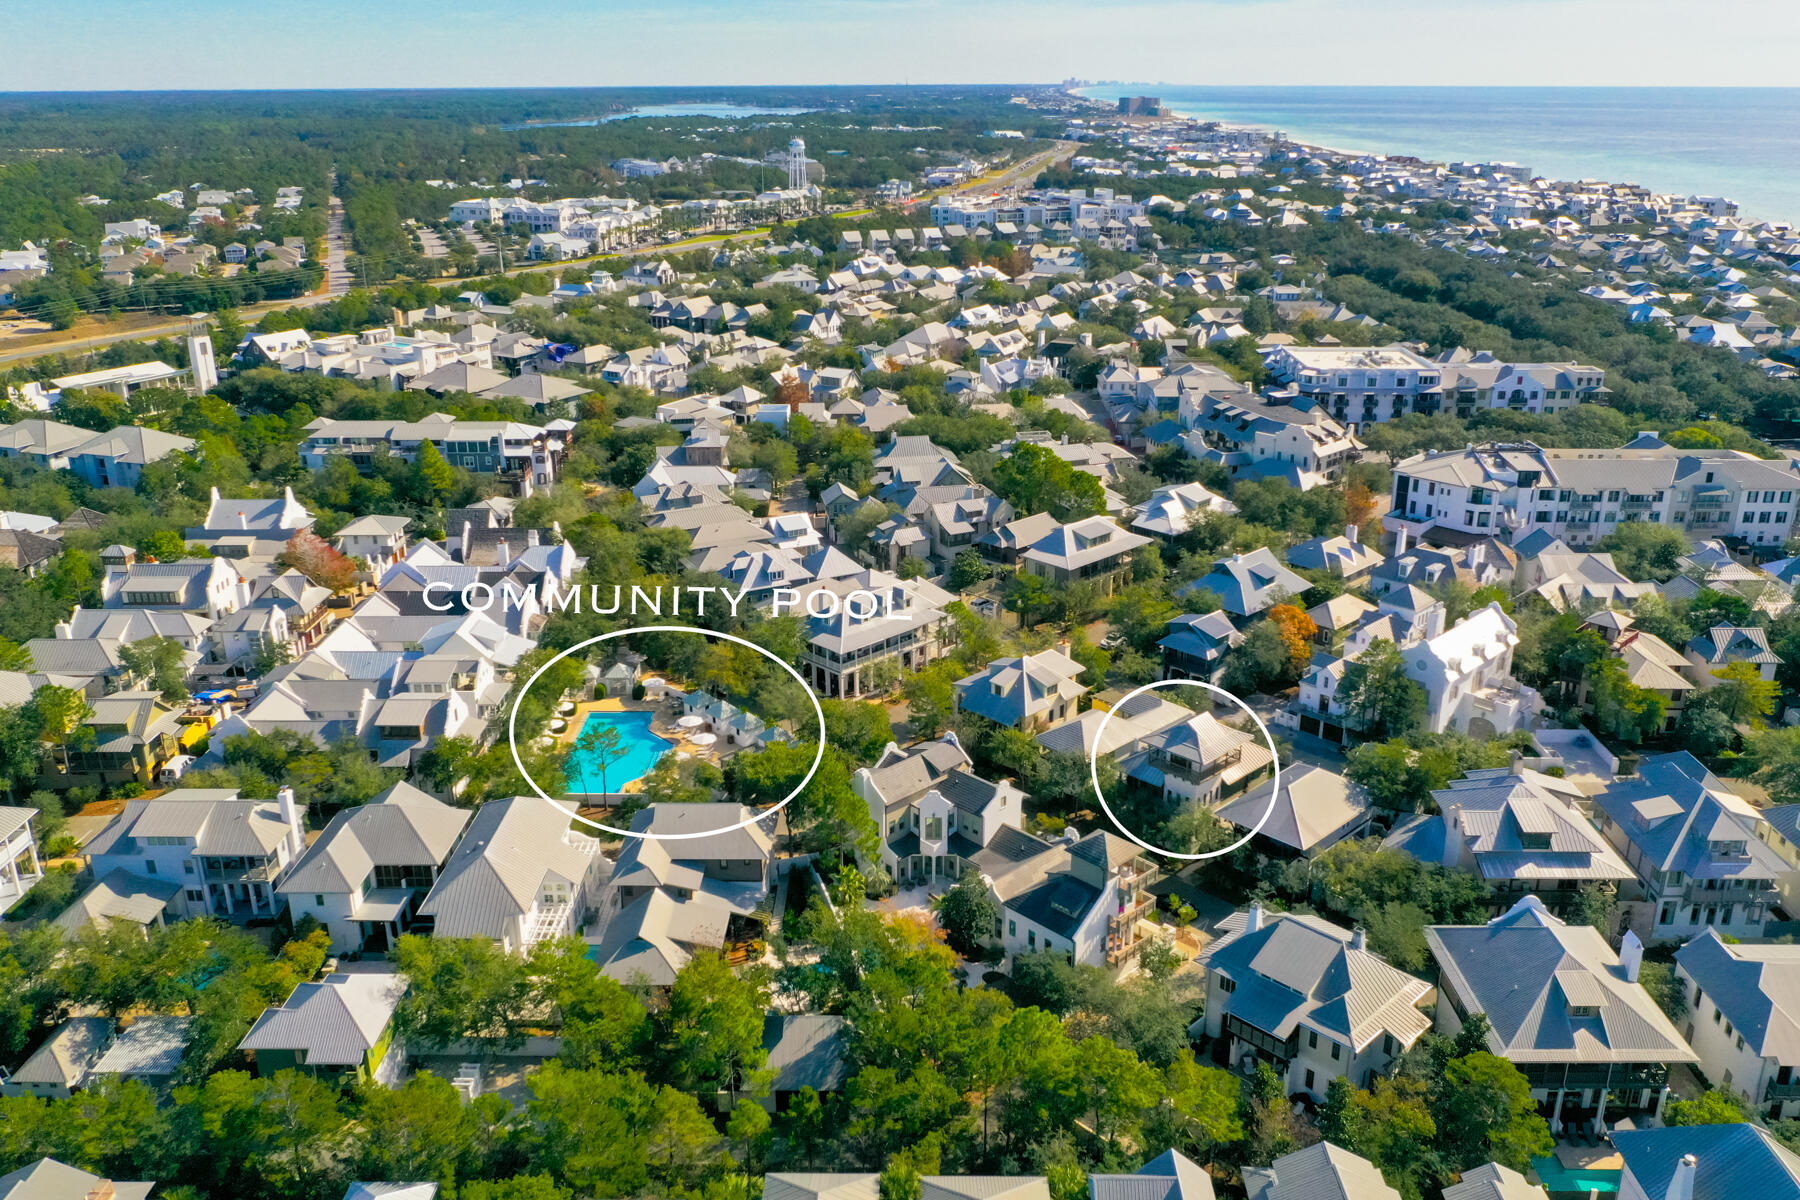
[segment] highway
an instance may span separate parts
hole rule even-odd
[[[337,299],[350,290],[343,206],[335,194],[329,199],[324,290],[301,297],[249,305],[237,310],[247,326],[269,311],[314,306]],[[88,352],[117,342],[184,335],[190,319],[183,315],[165,320],[102,333],[83,333],[11,349],[0,343],[0,365],[31,360],[46,355]],[[508,268],[507,275],[546,270],[559,271],[572,266],[599,265],[615,260],[685,252],[766,236],[769,227],[694,237],[671,243],[658,242],[587,258],[548,262],[532,262]],[[1029,181],[1048,165],[1070,156],[1080,144],[1060,141],[1055,146],[999,171],[952,187],[925,194],[912,202],[912,210],[944,195],[973,196],[999,191]],[[876,212],[872,207],[828,214],[836,218],[854,220]],[[428,281],[443,286],[457,281],[436,278]]]

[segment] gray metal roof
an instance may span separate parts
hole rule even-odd
[[[282,1005],[266,1009],[240,1044],[242,1050],[304,1051],[306,1064],[355,1067],[381,1039],[407,987],[407,977],[388,971],[349,974],[336,972],[321,981],[300,983]]]
[[[291,869],[278,890],[285,894],[355,891],[374,866],[435,866],[443,862],[472,816],[470,811],[441,803],[403,781],[365,805],[340,811]]]
[[[1399,1193],[1387,1184],[1376,1167],[1366,1159],[1327,1142],[1319,1143],[1277,1159],[1267,1168],[1246,1167],[1242,1172],[1248,1200],[1401,1200]]]
[[[11,1083],[79,1087],[93,1065],[99,1061],[113,1038],[112,1020],[98,1017],[75,1017],[64,1022],[10,1077]]]
[[[86,1200],[104,1188],[110,1187],[113,1200],[146,1200],[156,1182],[111,1181],[47,1157],[0,1177],[0,1200]]]
[[[1698,1058],[1640,984],[1629,981],[1617,955],[1591,925],[1569,926],[1549,913],[1535,896],[1527,895],[1509,911],[1480,926],[1430,926],[1424,931],[1445,983],[1470,1011],[1483,1011],[1490,1021],[1488,1044],[1494,1054],[1520,1062],[1588,1063],[1692,1063]]]
[[[157,1079],[172,1076],[180,1064],[188,1039],[188,1028],[194,1017],[152,1015],[139,1017],[119,1035],[93,1069],[93,1074],[114,1074],[134,1078]]]
[[[831,1015],[769,1013],[765,1018],[763,1044],[768,1056],[764,1067],[775,1074],[771,1089],[776,1093],[797,1091],[803,1087],[810,1087],[821,1094],[842,1089],[850,1071],[844,1057],[844,1017]]]

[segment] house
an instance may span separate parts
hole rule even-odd
[[[136,1080],[157,1091],[164,1091],[170,1086],[181,1065],[190,1038],[190,1027],[196,1018],[189,1016],[144,1015],[137,1017],[119,1033],[89,1073],[90,1085],[107,1076]]]
[[[1509,907],[1522,893],[1536,894],[1555,910],[1566,906],[1586,883],[1611,883],[1616,886],[1633,879],[1633,872],[1584,815],[1585,796],[1572,784],[1536,771],[1499,768],[1472,771],[1431,795],[1439,810],[1436,814],[1415,814],[1400,821],[1383,841],[1384,848],[1400,850],[1421,861],[1475,872],[1488,887],[1493,912]]]
[[[286,487],[282,496],[271,498],[241,498],[223,497],[216,486],[210,490],[209,508],[202,527],[189,529],[186,536],[191,540],[203,540],[210,537],[250,533],[285,542],[297,532],[312,528],[316,518],[296,500],[291,487]]]
[[[1128,786],[1159,795],[1163,800],[1177,804],[1195,801],[1209,806],[1247,789],[1273,769],[1274,761],[1269,746],[1257,735],[1223,723],[1209,711],[1171,725],[1115,753]]]
[[[469,810],[444,804],[402,781],[365,804],[341,810],[296,861],[277,889],[287,902],[295,920],[311,916],[328,930],[333,954],[389,951],[414,918],[418,900],[436,884],[441,868],[472,817]]]
[[[176,916],[273,917],[281,905],[275,886],[305,846],[303,812],[291,788],[282,787],[276,801],[241,799],[235,789],[195,788],[173,790],[151,799],[133,799],[85,848],[93,874],[102,880],[118,869],[155,880],[179,880],[182,890],[169,904]]]
[[[216,556],[208,559],[185,559],[169,563],[147,562],[108,567],[99,584],[104,608],[166,609],[202,613],[213,620],[246,606],[251,600],[249,585],[242,572],[228,560]]]
[[[1139,920],[1153,908],[1156,898],[1147,890],[1155,878],[1155,866],[1134,843],[1101,831],[1049,844],[1015,829],[991,841],[976,861],[1000,910],[992,943],[1009,955],[1055,953],[1078,963],[1116,969],[1133,959],[1142,948]]]
[[[632,832],[673,836],[630,838],[620,851],[603,904],[604,931],[591,952],[605,974],[630,985],[667,988],[695,953],[720,951],[733,936],[765,922],[763,910],[774,882],[773,838],[767,822],[755,821],[732,830],[729,825],[750,820],[749,808],[708,804],[652,804],[633,816]]]
[[[1792,1118],[1800,1109],[1800,963],[1800,946],[1727,942],[1710,927],[1675,952],[1675,977],[1686,995],[1688,1015],[1684,1035],[1699,1057],[1699,1066],[1709,1080],[1742,1093],[1772,1122]]]
[[[87,925],[106,927],[119,922],[128,922],[147,932],[151,927],[164,927],[171,903],[183,892],[183,881],[178,879],[154,879],[118,868],[100,878],[51,922],[72,939]]]
[[[881,570],[869,570],[832,579],[818,579],[795,589],[793,611],[806,613],[806,645],[797,664],[804,679],[822,696],[848,699],[890,691],[902,673],[918,670],[945,654],[953,622],[945,609],[956,597],[923,579],[904,580]]]
[[[0,1200],[134,1200],[146,1200],[156,1185],[156,1181],[140,1182],[113,1181],[47,1157],[0,1176]]]
[[[0,1080],[0,1096],[32,1096],[44,1099],[66,1099],[84,1086],[89,1074],[111,1044],[113,1037],[113,1021],[104,1017],[73,1017],[60,1024],[23,1064]]]
[[[1602,610],[1592,614],[1583,625],[1584,629],[1596,630],[1623,664],[1627,679],[1635,686],[1655,693],[1663,699],[1665,706],[1664,731],[1674,731],[1688,698],[1697,688],[1692,680],[1693,664],[1681,653],[1651,633],[1635,628],[1635,618],[1630,614],[1613,610]],[[1595,704],[1585,675],[1576,699],[1585,711],[1592,712]]]
[[[1230,501],[1210,491],[1197,482],[1159,487],[1144,504],[1138,506],[1130,526],[1132,530],[1167,542],[1177,539],[1194,529],[1208,513],[1235,514],[1238,508]]]
[[[1209,590],[1220,596],[1225,611],[1241,618],[1263,612],[1282,598],[1296,598],[1311,586],[1308,581],[1280,563],[1268,547],[1260,547],[1256,550],[1216,560],[1209,573],[1181,590]]]
[[[1261,784],[1215,810],[1215,816],[1248,832],[1255,829],[1255,844],[1268,852],[1313,856],[1344,840],[1368,834],[1372,813],[1362,789],[1337,772],[1309,764],[1289,764],[1277,781]]]
[[[1640,763],[1636,777],[1615,781],[1592,798],[1604,835],[1634,869],[1645,900],[1632,925],[1646,941],[1685,940],[1714,927],[1737,937],[1758,938],[1780,896],[1775,885],[1794,869],[1766,840],[1765,816],[1686,751],[1647,757]]]
[[[264,1010],[238,1047],[253,1054],[259,1078],[283,1070],[297,1070],[341,1084],[376,1083],[391,1085],[400,1080],[405,1060],[404,1041],[394,1040],[393,1016],[409,984],[405,976],[386,969],[351,973],[335,972],[319,981],[300,982],[283,1003]]]
[[[1328,1142],[1320,1142],[1277,1159],[1267,1167],[1245,1167],[1243,1177],[1248,1200],[1401,1200],[1400,1194],[1388,1185],[1374,1163]]]
[[[1162,679],[1192,679],[1214,682],[1222,670],[1227,652],[1242,642],[1244,637],[1222,611],[1205,614],[1185,614],[1170,621],[1167,634],[1157,643],[1162,652]]]
[[[1288,564],[1295,569],[1321,571],[1352,585],[1366,578],[1385,559],[1380,552],[1358,541],[1356,526],[1349,526],[1343,536],[1317,537],[1291,546],[1287,553]]]
[[[755,1098],[770,1112],[783,1112],[804,1088],[822,1097],[841,1092],[850,1074],[845,1052],[845,1017],[825,1014],[771,1012],[765,1016],[763,1042],[766,1057],[762,1069],[772,1075],[766,1093]]]
[[[0,913],[4,913],[43,877],[43,868],[32,823],[39,814],[35,808],[16,806],[0,806]]]
[[[1517,1171],[1502,1164],[1491,1162],[1461,1172],[1461,1181],[1443,1189],[1442,1200],[1547,1200],[1547,1194],[1544,1188],[1531,1182]]]
[[[1720,625],[1709,629],[1691,639],[1684,648],[1684,655],[1691,667],[1683,671],[1702,691],[1717,686],[1719,677],[1716,672],[1733,663],[1749,663],[1764,681],[1773,681],[1777,669],[1784,661],[1768,647],[1766,630],[1756,626],[1747,627]]]
[[[1750,1123],[1617,1131],[1612,1142],[1623,1163],[1618,1193],[1619,1200],[1731,1200],[1754,1197],[1758,1200],[1796,1200],[1800,1195],[1800,1158],[1775,1139],[1767,1130]]]
[[[1644,947],[1629,931],[1617,953],[1591,925],[1568,925],[1551,914],[1539,898],[1529,895],[1482,926],[1427,926],[1426,939],[1440,970],[1436,1031],[1453,1036],[1470,1013],[1481,1012],[1488,1018],[1488,1051],[1511,1061],[1524,1075],[1552,1131],[1607,1129],[1607,1118],[1659,1115],[1667,1096],[1670,1065],[1697,1063],[1698,1058],[1638,980]]]
[[[1530,554],[1525,553],[1525,542],[1514,547],[1521,552],[1513,584],[1515,593],[1533,592],[1559,611],[1626,606],[1657,590],[1652,582],[1634,582],[1617,568],[1610,553],[1574,551],[1560,540],[1538,531],[1527,539],[1546,539],[1532,545]]]
[[[656,887],[620,908],[607,923],[603,935],[591,944],[590,954],[605,975],[635,989],[668,989],[691,959],[703,953],[719,953],[725,948],[731,921],[737,914],[725,901],[702,894],[679,899],[670,892]]]
[[[1131,1175],[1092,1174],[1088,1176],[1089,1200],[1213,1200],[1215,1193],[1212,1178],[1205,1168],[1173,1148],[1151,1159]]]
[[[879,863],[899,885],[950,886],[971,866],[978,866],[989,845],[1002,850],[1023,838],[1024,793],[1009,781],[991,782],[974,773],[972,761],[953,732],[903,750],[891,743],[873,765],[857,769],[852,778],[852,789],[863,799],[882,836]],[[1026,839],[1030,853],[1042,848],[1036,839]]]
[[[1282,1077],[1285,1094],[1323,1101],[1331,1079],[1342,1077],[1365,1089],[1432,1027],[1431,1017],[1422,1009],[1432,994],[1430,985],[1392,967],[1367,948],[1365,934],[1344,929],[1312,915],[1266,914],[1258,904],[1224,919],[1215,930],[1216,939],[1198,957],[1206,972],[1206,1002],[1203,1025],[1206,1038],[1229,1046],[1221,1061],[1246,1070],[1267,1062]]]
[[[367,515],[353,520],[339,528],[334,538],[338,550],[349,558],[364,560],[371,578],[376,580],[384,578],[389,568],[405,557],[408,545],[407,531],[411,524],[411,518],[391,515]]]
[[[872,1173],[769,1173],[764,1178],[762,1200],[879,1200],[881,1175]],[[923,1175],[919,1178],[918,1200],[1050,1200],[1050,1192],[1044,1176],[965,1176]]]
[[[1060,589],[1078,581],[1091,581],[1105,594],[1112,594],[1130,569],[1136,550],[1152,543],[1149,537],[1123,529],[1108,517],[1094,516],[1061,525],[1031,544],[1020,556],[1025,571],[1043,579],[1054,588]]]
[[[1020,657],[995,660],[981,671],[955,682],[956,711],[971,713],[1003,727],[1030,731],[1066,720],[1088,688],[1079,679],[1085,668],[1062,651],[1051,649]]]
[[[197,444],[193,439],[135,426],[120,426],[108,432],[96,435],[80,445],[67,450],[69,469],[93,486],[135,488],[145,466],[177,453],[192,453]]]
[[[610,863],[600,852],[597,839],[572,831],[567,813],[537,797],[514,797],[488,803],[478,809],[425,899],[418,906],[418,915],[434,917],[433,936],[490,938],[511,954],[526,955],[538,942],[576,934],[596,908]]]

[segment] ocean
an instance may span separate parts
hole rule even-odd
[[[1555,179],[1593,178],[1641,184],[1660,192],[1725,196],[1737,201],[1746,218],[1800,221],[1800,88],[1534,87],[1211,87],[1134,84],[1083,88],[1085,95],[1112,102],[1122,95],[1156,95],[1176,114],[1283,131],[1294,140],[1341,150],[1413,155],[1435,161],[1512,161]]]

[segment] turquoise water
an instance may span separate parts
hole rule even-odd
[[[1154,95],[1182,115],[1281,130],[1295,140],[1347,150],[1416,155],[1433,160],[1514,161],[1550,178],[1636,182],[1660,192],[1725,195],[1739,202],[1741,215],[1753,219],[1800,220],[1800,88],[1539,87],[1211,87],[1135,84],[1084,89],[1085,94],[1109,101],[1124,95]]]
[[[737,119],[766,116],[783,116],[798,115],[818,111],[811,108],[762,107],[727,104],[692,103],[642,106],[602,117],[560,121],[532,122],[526,124],[503,126],[510,130],[534,128],[583,127],[645,117]]]
[[[625,753],[608,763],[604,775],[605,792],[616,793],[626,784],[647,775],[674,744],[651,730],[652,714],[648,712],[595,712],[588,715],[581,732],[610,725],[618,730]],[[576,744],[564,763],[569,793],[602,792],[602,772]]]
[[[1531,1161],[1532,1167],[1546,1190],[1552,1193],[1578,1193],[1584,1196],[1591,1191],[1610,1193],[1619,1191],[1622,1172],[1617,1170],[1571,1169],[1564,1166],[1555,1157],[1534,1157]]]

